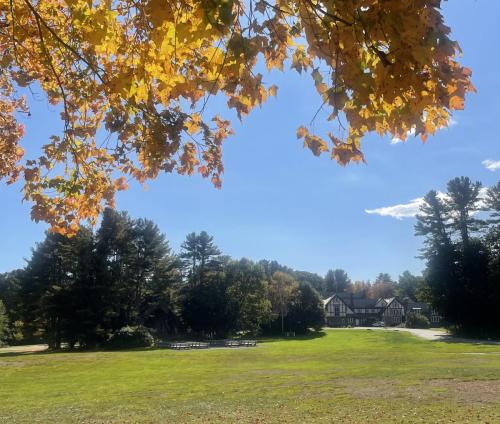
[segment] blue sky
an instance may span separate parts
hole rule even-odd
[[[396,144],[375,135],[366,137],[363,144],[367,164],[341,167],[327,157],[316,158],[296,140],[295,131],[299,125],[310,121],[320,104],[310,77],[289,72],[265,77],[265,81],[279,85],[278,96],[245,119],[242,125],[234,121],[236,133],[224,146],[225,168],[223,189],[217,190],[200,177],[163,176],[148,184],[147,190],[137,184],[118,196],[117,208],[128,210],[132,217],[146,217],[154,220],[167,236],[172,247],[177,251],[187,232],[205,230],[215,236],[215,241],[226,255],[256,259],[274,259],[293,268],[324,274],[330,268],[343,267],[353,279],[374,279],[379,272],[389,272],[394,278],[405,270],[420,272],[424,265],[416,256],[422,241],[413,235],[414,218],[397,216],[411,214],[418,199],[432,188],[444,190],[448,179],[464,174],[489,186],[500,179],[500,150],[498,130],[500,111],[498,60],[500,2],[483,0],[444,1],[444,14],[463,50],[463,63],[473,69],[473,81],[479,93],[468,96],[465,111],[455,114],[453,126],[430,138],[425,145],[416,139]],[[20,186],[0,186],[1,217],[0,222],[0,272],[22,266],[34,243],[42,239],[47,225],[32,223],[29,218],[30,205],[21,203]],[[23,144],[29,149],[42,143],[61,126],[57,113],[43,101],[39,100],[32,105],[32,117],[26,121],[27,133]],[[320,115],[315,123],[318,133],[328,129]],[[218,102],[214,101],[210,107],[217,113]]]

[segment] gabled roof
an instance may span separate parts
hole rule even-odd
[[[325,299],[323,299],[323,303],[325,307],[331,300],[335,295],[333,295]]]
[[[404,308],[405,307],[404,302],[399,299],[400,298],[394,297],[389,298],[383,299],[387,302],[386,307],[386,308],[390,306],[390,304],[396,301]]]
[[[372,299],[365,298],[362,293],[337,293],[323,300],[325,306],[335,297],[339,298],[343,303],[351,309],[366,308],[375,308],[376,300]]]

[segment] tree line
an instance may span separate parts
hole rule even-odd
[[[320,329],[324,323],[324,312],[320,295],[311,285],[282,270],[272,262],[264,261],[257,263],[247,259],[235,260],[222,254],[215,244],[213,238],[205,232],[188,234],[179,254],[174,254],[165,237],[151,220],[143,219],[131,219],[127,213],[106,209],[99,228],[95,233],[89,228],[81,228],[74,238],[48,232],[44,240],[36,245],[25,268],[0,275],[0,337],[12,342],[45,341],[54,349],[64,345],[86,347],[104,346],[113,336],[126,328],[151,332],[156,338],[185,337],[215,338],[248,333],[306,332],[310,329]]]
[[[487,336],[500,336],[500,315],[498,311],[500,300],[500,182],[486,190],[479,181],[474,182],[467,177],[458,177],[448,181],[446,194],[432,190],[426,195],[417,218],[415,229],[416,235],[423,236],[425,240],[421,255],[426,261],[426,268],[424,272],[425,287],[424,296],[456,331],[470,335]]]
[[[181,337],[223,337],[240,333],[267,333],[304,332],[311,328],[319,329],[324,323],[324,313],[321,300],[336,292],[362,292],[368,297],[388,297],[396,295],[415,298],[422,278],[405,271],[395,283],[387,273],[381,273],[374,282],[352,281],[343,269],[329,270],[324,277],[315,273],[299,271],[270,260],[253,261],[246,259],[236,260],[222,254],[211,236],[205,232],[188,234],[178,254],[174,253],[165,237],[154,223],[147,219],[131,219],[127,213],[106,209],[97,232],[83,226],[74,238],[49,232],[43,241],[36,245],[25,267],[0,275],[0,337],[11,342],[45,341],[55,349],[62,345],[92,347],[104,345],[123,328],[144,328],[158,338]]]
[[[299,271],[270,260],[253,261],[246,259],[236,260],[222,254],[206,231],[188,234],[178,254],[174,253],[158,227],[148,219],[131,219],[127,213],[106,209],[97,232],[83,226],[73,238],[49,232],[43,241],[36,245],[25,267],[0,275],[0,340],[12,342],[44,341],[54,348],[69,346],[92,347],[104,345],[123,328],[141,328],[159,338],[188,336],[210,338],[241,334],[300,332],[321,328],[324,323],[324,312],[321,299],[340,292],[361,293],[368,298],[397,297],[430,303],[454,330],[473,335],[494,336],[500,332],[500,316],[496,311],[500,298],[500,182],[488,189],[466,177],[460,177],[449,181],[446,194],[432,190],[425,196],[415,227],[416,235],[425,237],[421,257],[427,262],[423,275],[414,275],[405,270],[395,282],[388,273],[380,273],[374,281],[352,281],[342,268],[329,270],[324,277],[315,273]]]

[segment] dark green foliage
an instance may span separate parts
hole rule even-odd
[[[88,262],[92,257],[92,234],[89,229],[82,228],[74,238],[67,238],[57,234],[48,233],[45,240],[37,245],[24,273],[24,279],[20,294],[23,300],[23,314],[28,327],[28,331],[35,335],[41,335],[52,348],[60,348],[63,341],[72,346],[78,341],[80,335],[85,331],[88,300],[82,296],[82,286],[86,293],[93,293],[87,289],[93,266]]]
[[[140,326],[130,327],[132,326],[126,326],[115,332],[106,343],[105,347],[109,349],[126,349],[146,347],[151,347],[154,343],[154,338],[146,327]]]
[[[416,276],[412,274],[408,271],[404,271],[399,277],[398,282],[396,286],[396,295],[402,299],[406,299],[407,298],[416,301],[424,301],[421,297],[422,290],[424,289],[425,284],[424,280],[422,276]]]
[[[188,234],[179,257],[173,254],[164,236],[152,221],[145,219],[132,219],[125,213],[106,209],[96,233],[83,227],[76,236],[71,238],[48,232],[44,241],[37,244],[25,269],[0,275],[0,295],[6,300],[7,312],[11,320],[11,338],[47,342],[52,349],[59,349],[63,346],[85,348],[104,346],[130,347],[142,344],[137,335],[145,328],[158,338],[169,338],[183,332],[202,337],[224,337],[237,334],[258,333],[271,327],[274,319],[283,330],[287,326],[288,330],[297,331],[320,327],[323,319],[317,308],[319,297],[311,285],[321,286],[322,278],[314,273],[297,273],[303,280],[300,286],[293,276],[277,272],[271,278],[267,273],[274,269],[289,269],[274,262],[262,261],[258,264],[246,259],[237,261],[222,255],[211,237],[205,232]]]
[[[415,226],[415,235],[425,237],[423,253],[424,257],[434,254],[441,246],[449,244],[450,240],[447,223],[448,219],[448,209],[444,202],[435,190],[431,190],[424,198],[424,203],[420,208],[420,212],[417,216],[417,223]]]
[[[294,271],[293,274],[294,278],[299,282],[308,284],[316,290],[321,296],[327,297],[327,293],[325,285],[325,279],[318,274],[304,271]]]
[[[490,212],[490,216],[488,222],[491,224],[500,224],[500,180],[497,184],[489,188],[486,195],[485,202],[485,207],[482,209]]]
[[[299,333],[305,333],[311,328],[317,331],[321,330],[325,323],[325,313],[323,303],[317,291],[308,284],[304,283],[300,283],[297,288],[290,304],[286,318],[286,326],[288,331],[293,331]]]
[[[352,284],[350,279],[345,271],[341,269],[337,269],[333,270],[329,270],[325,277],[325,290],[327,296],[332,295],[334,293],[341,293],[350,291],[352,287]]]
[[[262,325],[268,322],[270,315],[270,303],[268,299],[267,283],[262,267],[246,259],[242,259],[238,261],[227,261],[222,272],[212,273],[203,279],[200,283],[183,287],[183,301],[182,316],[189,330],[207,337],[224,337],[231,333],[242,332],[258,333]]]
[[[426,329],[430,327],[430,323],[428,318],[426,316],[419,314],[414,313],[410,313],[406,318],[406,320],[405,324],[406,328],[421,329]]]
[[[12,303],[17,314],[15,318],[24,323],[24,331],[29,335],[40,337],[56,350],[64,343],[69,346],[90,347],[101,345],[115,332],[125,326],[147,325],[162,335],[172,330],[173,325],[178,325],[179,319],[173,318],[174,312],[172,289],[179,282],[180,276],[176,259],[172,254],[164,237],[153,223],[147,220],[132,220],[125,214],[106,209],[100,227],[95,236],[90,229],[82,228],[75,237],[69,238],[60,235],[48,233],[45,240],[36,246],[26,268],[20,275]]]
[[[8,336],[9,330],[9,321],[7,315],[6,309],[2,300],[0,298],[0,346],[2,346],[6,341]]]
[[[233,313],[237,318],[234,323],[236,331],[258,333],[262,325],[268,322],[270,318],[271,308],[271,304],[268,297],[268,285],[264,271],[261,266],[247,259],[240,259],[242,260],[229,262],[225,267],[225,277],[229,300]]]
[[[486,200],[482,206],[479,198],[481,186],[479,182],[474,183],[465,177],[452,179],[448,184],[448,193],[440,200],[435,196],[427,196],[421,209],[422,213],[417,216],[416,234],[426,236],[424,256],[427,260],[427,268],[425,272],[425,283],[420,286],[418,292],[421,299],[430,301],[433,306],[456,331],[483,337],[500,335],[500,319],[497,311],[500,300],[500,230],[496,218],[498,203],[498,184],[489,190]],[[481,220],[474,214],[482,208],[492,219]]]
[[[204,230],[198,234],[194,233],[188,234],[185,241],[181,247],[182,251],[180,256],[188,279],[191,283],[201,283],[212,272],[220,269],[221,257],[220,259],[221,252],[215,245],[213,241],[213,237],[208,235]]]
[[[234,327],[234,323],[237,317],[229,299],[227,282],[221,274],[210,278],[206,278],[201,282],[194,285],[186,286],[183,291],[182,316],[187,327],[190,331],[203,336],[211,338],[218,337],[224,337],[229,334]]]
[[[458,177],[449,181],[447,185],[448,191],[448,200],[446,201],[448,208],[452,213],[452,218],[450,221],[451,228],[460,234],[461,241],[466,246],[469,242],[470,234],[477,232],[481,227],[481,221],[474,217],[474,213],[480,209],[479,201],[479,193],[482,185],[479,181],[474,183],[467,177]]]
[[[273,260],[274,261],[264,260],[260,260],[258,263],[263,269],[265,273],[267,280],[271,280],[273,276],[276,272],[280,272],[292,275],[294,272],[294,270],[284,265],[279,264],[277,261]]]

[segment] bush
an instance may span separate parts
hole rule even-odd
[[[110,338],[106,344],[106,347],[110,349],[123,349],[145,347],[150,347],[154,344],[154,339],[147,328],[142,326],[133,327],[127,326],[115,332]]]
[[[418,314],[412,314],[414,313],[407,315],[406,322],[406,328],[423,329],[429,328],[430,324],[429,320],[426,316]]]

